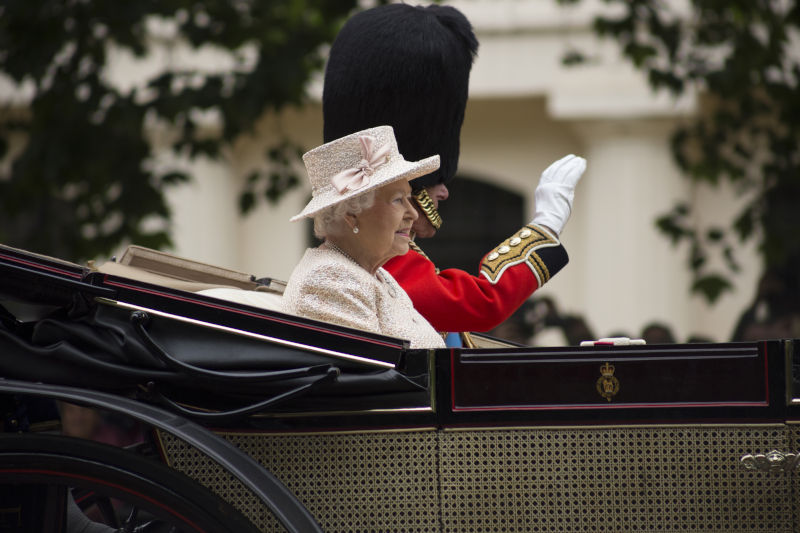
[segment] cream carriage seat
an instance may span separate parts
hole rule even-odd
[[[276,311],[282,311],[281,307],[282,293],[222,287],[213,288],[196,291],[199,294],[233,302]]]
[[[252,275],[176,256],[172,254],[130,244],[118,261],[110,261],[93,268],[99,272],[138,280],[144,282],[199,294],[220,299],[271,310],[280,310],[282,294],[286,284],[282,281],[268,278],[257,279]]]

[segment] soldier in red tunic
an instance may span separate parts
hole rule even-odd
[[[392,125],[400,151],[408,160],[418,160],[436,154],[440,154],[441,166],[438,171],[411,182],[421,214],[414,228],[416,238],[432,237],[442,222],[437,210],[438,202],[448,198],[447,184],[454,178],[458,163],[460,135],[467,100],[469,75],[478,44],[469,22],[461,12],[450,6],[412,6],[405,4],[390,4],[360,12],[349,19],[333,43],[325,73],[323,96],[324,142],[373,126]],[[445,332],[487,331],[504,321],[539,287],[545,283],[567,263],[568,256],[558,237],[570,213],[575,185],[585,169],[585,159],[570,155],[555,162],[543,173],[535,193],[536,213],[533,220],[485,255],[479,262],[477,276],[458,269],[438,270],[414,241],[409,252],[388,262],[384,266],[408,293],[418,311],[438,330]]]

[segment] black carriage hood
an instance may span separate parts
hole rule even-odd
[[[136,394],[187,412],[231,412],[243,415],[264,412],[278,413],[303,411],[388,408],[429,405],[428,351],[407,349],[403,341],[371,335],[171,289],[102,274],[84,268],[49,262],[43,258],[0,248],[0,377]]]

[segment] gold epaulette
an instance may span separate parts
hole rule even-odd
[[[551,269],[547,262],[540,255],[541,250],[552,247],[561,247],[560,243],[550,232],[539,226],[529,224],[504,241],[485,257],[481,265],[481,272],[491,283],[497,283],[506,269],[515,265],[526,262],[536,277],[540,287],[551,278]],[[552,273],[560,269],[564,264],[558,264]]]

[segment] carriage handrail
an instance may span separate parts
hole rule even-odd
[[[222,371],[202,368],[179,360],[172,356],[154,339],[147,333],[146,324],[149,320],[149,315],[143,311],[133,311],[129,318],[134,330],[151,353],[173,370],[179,372],[199,378],[204,378],[217,381],[238,383],[249,382],[258,383],[310,376],[327,376],[333,367],[329,364],[323,364],[283,370],[261,371]],[[337,376],[339,371],[335,369]]]
[[[315,353],[369,366],[395,369],[397,365],[393,363],[354,355],[279,338],[203,321],[142,306],[106,298],[99,297],[94,300],[99,303],[113,306],[133,311],[142,311],[154,316],[158,316],[171,319],[237,335],[256,339],[283,346],[294,348],[311,353]]]
[[[326,373],[311,383],[298,386],[283,393],[266,399],[262,401],[238,408],[216,411],[210,411],[185,407],[168,398],[153,388],[148,388],[148,398],[165,406],[170,410],[191,418],[207,421],[224,421],[229,422],[267,409],[288,400],[302,396],[314,387],[322,383],[330,381],[339,375],[339,369],[328,367]]]

